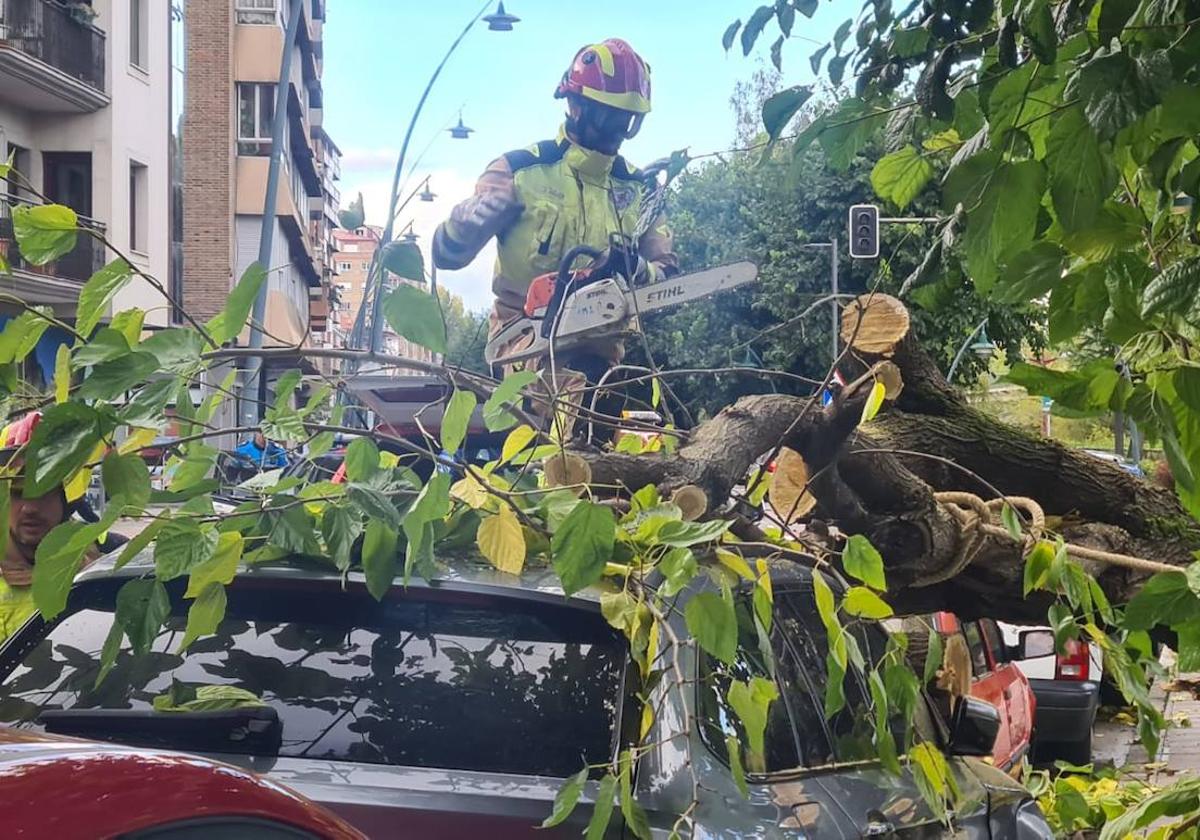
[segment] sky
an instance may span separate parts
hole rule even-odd
[[[579,47],[613,36],[627,39],[651,65],[653,109],[638,136],[624,145],[622,152],[633,164],[645,163],[687,146],[693,155],[729,148],[734,140],[734,116],[729,100],[738,81],[749,79],[757,68],[768,66],[769,47],[779,32],[772,22],[748,58],[738,44],[726,55],[720,39],[729,23],[752,14],[757,0],[506,0],[506,10],[522,19],[511,32],[491,32],[480,22],[468,33],[437,80],[423,108],[408,151],[406,171],[416,165],[404,195],[428,175],[435,202],[412,201],[400,216],[397,231],[411,221],[427,258],[433,230],[457,202],[469,196],[476,176],[499,154],[554,137],[562,120],[564,102],[552,98],[556,84]],[[428,79],[455,38],[481,6],[480,0],[338,0],[329,3],[324,33],[324,126],[343,152],[341,190],[345,205],[361,190],[369,223],[383,225],[395,163],[409,121]],[[799,17],[783,52],[785,85],[813,81],[807,58],[844,18],[857,11],[858,2],[825,0],[812,20]],[[488,307],[494,248],[490,246],[462,272],[439,272],[438,283],[460,295],[471,310]],[[447,130],[461,114],[465,124],[475,130],[468,141],[452,140]]]

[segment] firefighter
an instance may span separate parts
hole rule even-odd
[[[646,197],[641,174],[618,154],[622,142],[635,136],[651,106],[650,66],[622,39],[610,39],[580,48],[554,94],[567,102],[566,120],[557,137],[499,157],[489,165],[476,184],[474,195],[454,208],[449,219],[438,227],[433,242],[433,260],[439,268],[454,270],[468,265],[491,238],[496,237],[498,254],[493,282],[494,306],[490,320],[491,336],[522,314],[527,290],[534,277],[557,271],[566,252],[580,244],[605,252],[613,241],[631,241]],[[632,245],[637,255],[624,272],[635,282],[654,282],[679,271],[671,232],[660,215]],[[610,340],[583,347],[559,363],[593,381],[624,357],[623,344]],[[527,345],[532,335],[520,337],[501,356]],[[538,359],[527,365],[537,369],[546,360]]]

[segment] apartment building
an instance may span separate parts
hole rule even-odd
[[[52,306],[56,315],[69,321],[75,317],[80,287],[92,273],[115,256],[91,237],[80,236],[75,249],[47,266],[33,266],[22,259],[12,233],[11,208],[17,203],[37,201],[36,192],[73,208],[83,224],[101,232],[139,268],[167,282],[169,261],[169,24],[172,5],[164,0],[0,0],[0,157],[11,160],[32,189],[0,182],[0,253],[10,265],[11,273],[0,277],[0,290],[28,302]],[[138,306],[146,310],[147,326],[166,326],[172,314],[164,299],[144,281],[137,278],[117,295],[112,311]],[[8,319],[18,308],[0,302],[0,319]],[[51,330],[43,340],[47,346],[63,338]],[[39,346],[36,356],[42,362],[45,348]]]
[[[335,271],[335,289],[337,296],[337,319],[344,334],[349,337],[362,304],[372,259],[381,242],[382,231],[378,226],[365,225],[354,230],[337,229],[332,232],[337,247],[332,257]],[[382,353],[432,362],[432,352],[384,327]],[[389,288],[400,282],[407,282],[388,272],[387,277]],[[399,375],[407,371],[392,369],[391,374]]]
[[[336,221],[340,153],[322,125],[322,34],[325,18],[325,0],[176,0],[183,5],[186,51],[185,85],[187,105],[183,112],[182,223],[183,299],[187,311],[205,318],[222,309],[232,285],[258,256],[272,139],[272,125],[288,14],[296,7],[301,17],[287,84],[287,117],[268,270],[265,345],[319,347],[327,343],[332,276],[332,229]],[[298,357],[274,363],[275,371],[302,365],[316,370]]]

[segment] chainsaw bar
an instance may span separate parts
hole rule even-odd
[[[674,277],[667,280],[635,288],[632,293],[636,313],[641,314],[679,305],[726,290],[736,288],[754,281],[759,271],[753,262],[743,261]]]

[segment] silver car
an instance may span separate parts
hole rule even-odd
[[[551,573],[509,576],[464,559],[435,581],[396,585],[380,603],[368,596],[361,574],[343,578],[329,566],[259,566],[229,585],[227,614],[215,635],[195,641],[186,657],[176,653],[186,625],[185,578],[167,584],[172,610],[141,656],[124,650],[99,688],[94,684],[118,589],[149,571],[142,557],[118,571],[105,559],[79,576],[65,613],[49,625],[35,617],[0,649],[0,723],[203,754],[264,773],[326,806],[372,837],[452,838],[577,836],[589,819],[598,784],[593,778],[569,821],[550,831],[538,831],[564,781],[586,765],[603,766],[637,738],[639,675],[623,638],[600,616],[597,588],[565,598]],[[749,777],[749,798],[742,798],[730,775],[725,737],[743,735],[725,702],[727,673],[691,644],[682,646],[679,663],[689,683],[683,691],[666,690],[667,679],[649,689],[659,710],[645,743],[656,744],[635,767],[634,794],[646,811],[653,836],[664,837],[698,792],[695,837],[862,837],[882,834],[1027,838],[1051,836],[1035,803],[1010,778],[973,757],[950,760],[962,795],[949,825],[940,824],[924,804],[910,775],[889,775],[870,758],[866,688],[856,678],[846,681],[847,708],[828,720],[822,710],[827,638],[813,607],[810,573],[799,564],[778,562],[772,568],[776,612],[772,637],[781,700],[772,704],[766,735],[766,773]],[[972,704],[953,738],[924,702],[912,721],[920,733],[957,755],[987,755],[995,734],[995,712]],[[171,692],[172,685],[232,685],[256,693],[266,706],[182,714],[153,710],[153,697]],[[740,646],[734,674],[762,673],[758,640],[751,629]],[[855,629],[864,652],[880,655],[886,637],[869,622]],[[606,837],[632,836],[616,808]]]

